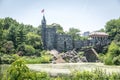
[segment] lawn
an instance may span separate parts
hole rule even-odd
[[[31,70],[38,71],[44,71],[52,75],[63,74],[69,74],[73,71],[75,70],[80,71],[85,71],[83,70],[88,71],[92,71],[98,68],[102,70],[108,72],[106,73],[111,73],[115,72],[120,73],[120,66],[109,66],[105,65],[102,63],[60,63],[58,64],[27,64],[27,65]]]

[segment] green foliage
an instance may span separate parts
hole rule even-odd
[[[29,56],[25,56],[21,58],[26,62],[24,63],[31,64],[37,64],[41,63],[41,58],[39,57],[33,56],[27,57]]]
[[[83,57],[84,53],[85,52],[81,51],[77,53],[79,54],[78,55],[79,57]]]
[[[106,53],[105,64],[111,65],[115,64],[119,64],[119,60],[117,56],[119,56],[120,54],[120,47],[114,42],[112,42],[109,47],[108,50],[107,55]]]
[[[116,65],[120,65],[120,55],[115,57],[114,57],[112,61],[112,63],[114,63]]]
[[[9,55],[5,54],[1,57],[1,63],[4,64],[10,64],[14,62],[15,61],[20,58],[17,54],[13,54]]]
[[[42,47],[42,43],[41,38],[38,34],[31,32],[29,32],[26,36],[26,44],[31,45],[35,48],[37,49],[42,48],[41,45]]]
[[[50,80],[50,76],[45,72],[38,72],[36,75],[36,80]]]
[[[35,55],[35,48],[31,45],[27,45],[23,43],[24,44],[19,45],[17,51],[17,53],[21,53],[21,55],[32,56],[30,55]]]
[[[98,55],[100,61],[103,62],[104,62],[105,58],[105,55],[101,53],[99,53],[99,57]]]
[[[15,49],[14,48],[13,42],[12,41],[8,41],[3,43],[1,48],[1,52],[8,54],[14,53]]]
[[[26,66],[22,60],[18,60],[13,63],[12,64],[8,69],[5,75],[4,76],[3,80],[36,80],[36,73],[30,71],[28,67]]]
[[[60,24],[52,23],[54,24],[48,25],[48,26],[52,28],[56,28],[57,33],[61,34],[65,34],[63,30],[63,29]]]
[[[114,19],[107,22],[105,28],[106,31],[109,35],[110,40],[113,40],[120,41],[120,36],[119,38],[120,34],[120,18],[118,19]]]
[[[36,28],[31,25],[26,25],[18,23],[17,21],[11,18],[7,17],[3,19],[0,19],[0,52],[7,54],[9,54],[18,52],[22,51],[21,52],[24,54],[26,50],[26,54],[31,55],[35,53],[35,51],[38,55],[39,54],[38,51],[43,49],[42,48],[41,34],[38,34],[38,28]],[[21,48],[22,47],[24,48]],[[31,50],[28,50],[29,49]]]
[[[80,40],[81,36],[80,38],[80,30],[79,29],[71,28],[70,28],[68,33],[67,34],[71,35],[74,40]]]
[[[17,39],[18,45],[19,45],[25,42],[26,40],[26,33],[24,28],[24,24],[23,26],[22,24],[17,27],[19,27],[18,30],[19,28],[17,35]]]
[[[39,57],[33,56],[29,57],[25,56],[23,58],[27,64],[33,64],[46,63],[50,63],[50,62],[52,58],[52,56],[50,55],[46,55]]]
[[[25,45],[25,55],[34,55],[35,51],[34,47],[30,45]]]
[[[18,30],[16,26],[12,24],[9,29],[9,31],[8,40],[13,41],[15,48],[17,47],[17,35],[18,31],[16,30]]]
[[[92,80],[93,78],[93,74],[91,72],[87,71],[79,72],[81,71],[75,71],[73,75],[74,75],[72,80]]]
[[[46,55],[45,57],[45,55],[41,57],[41,63],[50,63],[51,57],[50,55]]]
[[[76,70],[71,73],[73,74],[69,75],[65,75],[59,76],[58,77],[53,79],[54,80],[119,80],[120,78],[120,74],[119,73],[115,73],[109,74],[102,70],[98,69],[91,71],[76,71]]]
[[[12,63],[12,64],[8,69],[6,73],[5,75],[4,73],[4,78],[1,80],[120,80],[120,73],[107,73],[106,70],[104,70],[97,68],[95,70],[91,71],[79,71],[77,70],[76,72],[76,70],[72,72],[72,73],[68,75],[69,74],[64,75],[66,74],[59,74],[58,76],[54,77],[50,76],[48,73],[44,72],[38,72],[30,71],[28,67],[26,66],[22,60],[17,60],[16,62]]]
[[[79,39],[83,41],[85,40],[88,40],[89,37],[83,36]]]

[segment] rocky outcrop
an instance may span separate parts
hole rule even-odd
[[[73,63],[86,62],[87,62],[86,58],[84,57],[80,57],[76,51],[74,50],[70,51],[65,52],[67,53],[62,53],[61,56],[66,62]]]
[[[93,48],[91,48],[83,50],[84,52],[83,56],[80,56],[75,50],[71,50],[64,53],[60,53],[55,50],[52,50],[51,53],[54,57],[53,58],[52,63],[66,63],[64,62],[73,63],[88,62],[95,62],[99,60],[98,58],[98,54],[97,53]]]
[[[86,58],[88,62],[95,62],[99,61],[97,52],[92,48],[88,49],[87,49],[83,52],[85,52],[84,55]]]

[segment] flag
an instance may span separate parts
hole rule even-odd
[[[41,13],[44,13],[44,9],[43,10],[42,8]]]

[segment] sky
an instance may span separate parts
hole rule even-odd
[[[81,32],[90,31],[90,32],[98,30],[104,27],[107,21],[111,20],[112,19],[118,19],[120,16],[120,0],[0,0],[0,18],[10,17],[17,20],[17,21],[21,23],[33,25],[33,26],[37,27],[41,24],[41,20],[43,15],[41,12],[42,9],[46,10],[44,12],[44,14],[48,25],[54,23],[60,24],[63,27],[64,31],[68,31],[69,29],[69,28],[73,27],[79,29]]]

